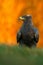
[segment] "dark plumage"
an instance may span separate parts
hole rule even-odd
[[[17,43],[19,43],[19,45],[23,45],[23,44],[29,47],[36,46],[36,45],[39,40],[39,32],[38,31],[34,26],[32,22],[32,18],[31,15],[25,15],[21,17],[18,17],[20,18],[18,19],[23,21],[23,24],[19,31],[18,30],[17,37]]]

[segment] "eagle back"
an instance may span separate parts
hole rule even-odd
[[[34,28],[31,24],[25,23],[24,23],[20,30],[21,30],[22,35],[22,39],[25,40],[26,39],[32,41],[30,40],[34,37],[34,33],[33,28]]]

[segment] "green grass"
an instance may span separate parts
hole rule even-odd
[[[29,49],[31,48],[23,47],[13,46],[9,47],[11,46],[0,45],[0,65],[43,65],[43,49],[33,48]]]

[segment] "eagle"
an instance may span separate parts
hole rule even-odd
[[[30,15],[24,15],[22,16],[21,16],[18,18],[20,23],[20,21],[23,21],[23,23],[20,29],[17,33],[17,44],[18,42],[20,46],[24,45],[29,47],[33,47],[34,46],[35,48],[39,40],[39,33],[38,29],[34,26],[32,20],[32,16]]]

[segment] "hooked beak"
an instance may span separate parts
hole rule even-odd
[[[24,21],[26,19],[24,18],[21,16],[21,18],[20,16],[18,20],[20,20]]]

